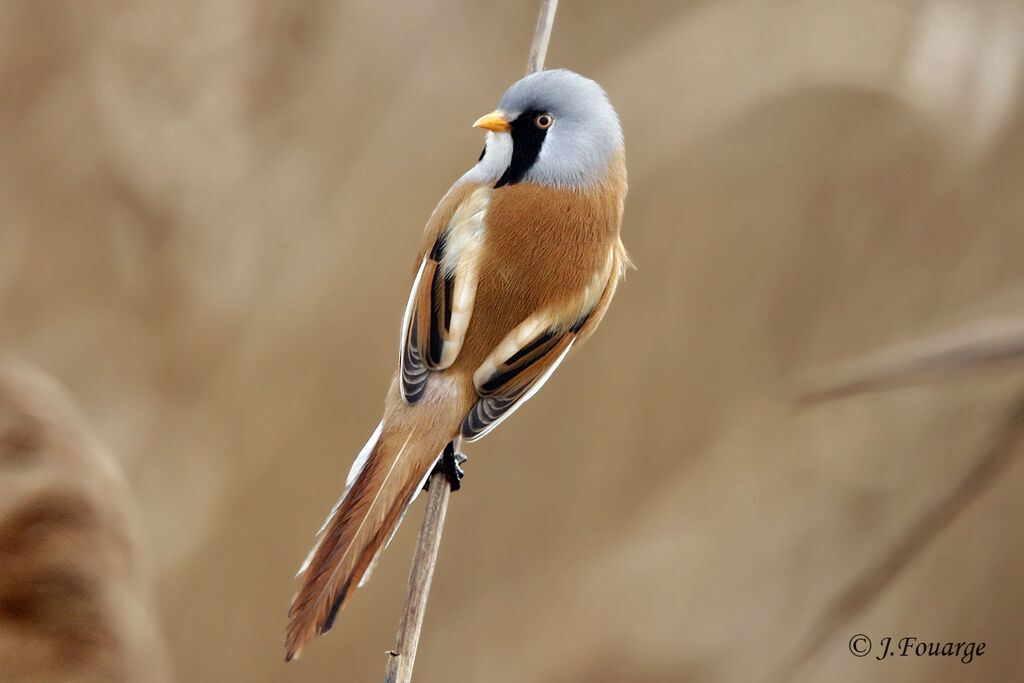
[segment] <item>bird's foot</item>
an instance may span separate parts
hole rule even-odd
[[[444,474],[448,480],[450,487],[453,492],[461,489],[461,480],[464,476],[464,472],[460,465],[467,461],[467,457],[461,453],[456,451],[453,442],[449,442],[446,446],[431,475],[438,473]],[[424,487],[426,490],[429,486],[429,477],[428,482]]]

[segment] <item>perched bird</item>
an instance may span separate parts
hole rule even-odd
[[[356,586],[366,580],[378,555],[391,539],[405,512],[445,452],[454,489],[458,484],[461,444],[482,438],[537,392],[573,347],[586,340],[603,318],[628,260],[619,233],[626,189],[623,137],[617,114],[599,84],[566,69],[534,72],[512,85],[500,100],[499,108],[473,124],[487,131],[486,147],[477,164],[456,181],[434,210],[426,226],[401,332],[399,367],[386,398],[383,419],[352,465],[345,491],[320,530],[318,540],[299,572],[301,586],[292,603],[286,637],[287,659],[295,657],[313,636],[326,632]]]

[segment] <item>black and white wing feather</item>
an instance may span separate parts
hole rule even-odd
[[[403,321],[400,364],[402,398],[411,406],[422,398],[430,372],[447,369],[457,358],[467,331],[476,295],[478,253],[483,242],[484,220],[491,188],[478,188],[458,205],[447,224],[439,231],[431,247],[424,256],[413,284]]]

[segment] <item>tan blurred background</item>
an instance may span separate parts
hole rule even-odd
[[[417,664],[416,681],[1024,681],[1023,442],[1000,431],[1024,390],[1021,357],[934,373],[885,389],[799,406],[801,382],[836,363],[961,327],[1024,318],[1024,4],[1011,0],[718,0],[621,2],[562,0],[547,62],[588,74],[606,87],[623,120],[631,181],[622,236],[636,263],[600,331],[513,420],[470,450],[465,486],[452,501]],[[0,4],[0,351],[55,376],[123,469],[133,493],[142,555],[175,681],[379,681],[397,622],[420,511],[418,503],[370,582],[302,660],[285,666],[281,639],[295,571],[342,487],[351,460],[375,426],[396,358],[397,335],[419,233],[436,200],[478,156],[483,139],[471,126],[522,73],[536,15],[535,1],[390,3],[251,0],[69,3],[22,0]],[[985,654],[968,665],[951,658],[858,659],[847,648],[853,634],[987,642]],[[870,581],[928,514],[948,498],[996,439],[1008,464],[936,526],[884,580]],[[162,680],[161,647],[127,643],[135,658],[153,648],[153,668],[125,680]],[[852,609],[841,596],[866,580],[867,591]]]

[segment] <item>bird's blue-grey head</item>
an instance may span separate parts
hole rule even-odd
[[[571,71],[559,69],[538,72],[525,77],[510,87],[500,101],[498,110],[481,118],[475,125],[488,130],[486,148],[477,165],[466,175],[466,179],[481,182],[494,182],[496,187],[525,182],[573,188],[585,187],[601,182],[607,175],[610,162],[623,146],[623,136],[618,117],[603,89],[595,82]]]

